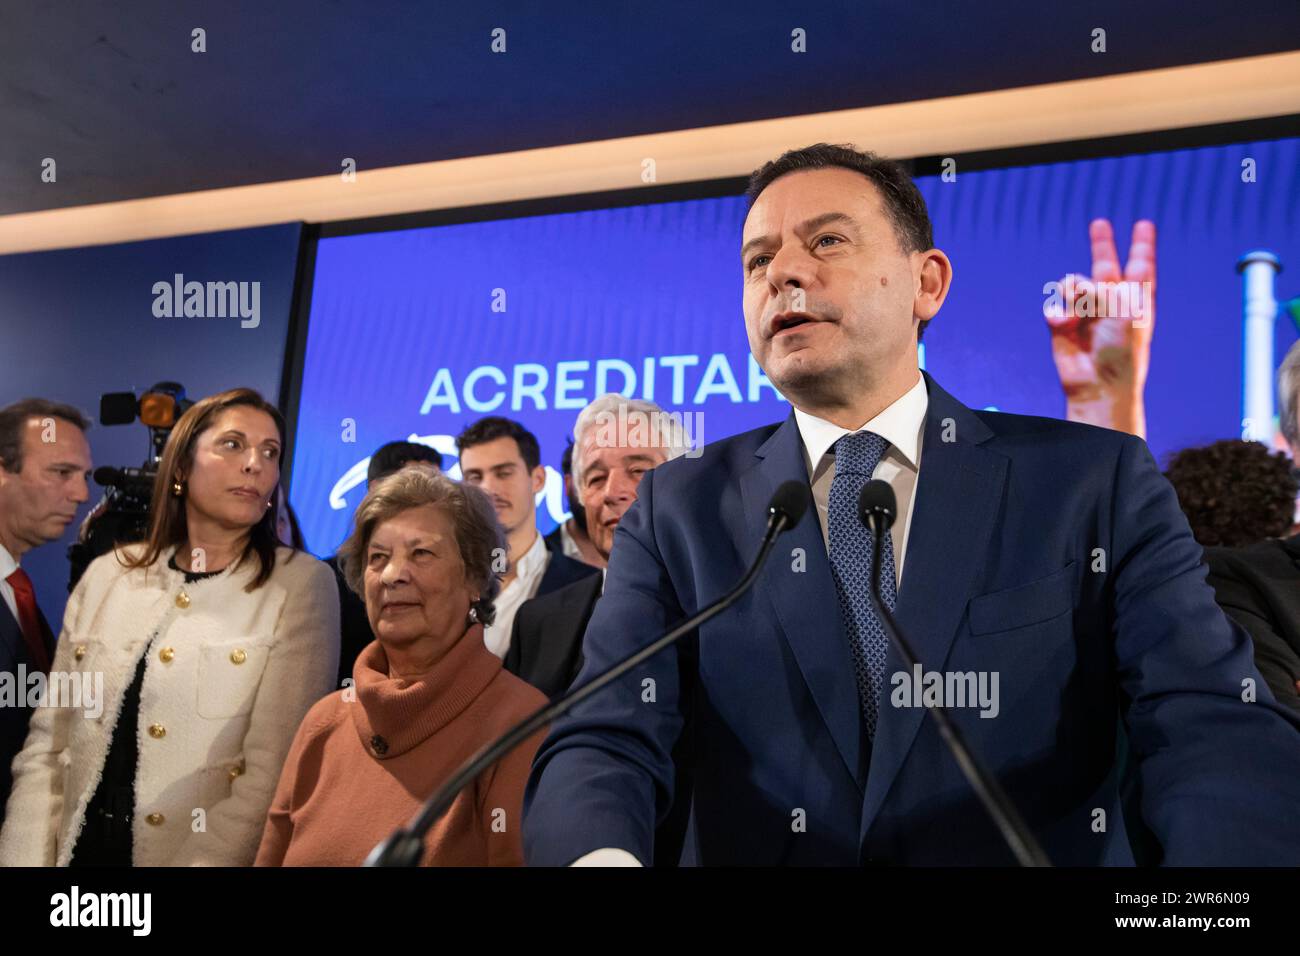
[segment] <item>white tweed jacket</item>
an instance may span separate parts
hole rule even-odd
[[[102,711],[96,719],[83,708],[37,707],[25,743],[13,764],[13,785],[0,838],[0,865],[67,866],[101,776],[124,696],[143,653],[148,656],[140,697],[133,845],[135,866],[252,865],[283,762],[301,719],[315,702],[333,689],[339,654],[338,594],[332,570],[309,554],[280,547],[270,580],[251,593],[243,590],[256,574],[256,559],[191,584],[167,565],[174,548],[148,569],[127,571],[111,553],[94,560],[69,598],[52,671],[102,673]]]

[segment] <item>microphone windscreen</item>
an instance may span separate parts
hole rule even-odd
[[[807,483],[790,480],[781,484],[772,496],[769,506],[769,514],[780,514],[785,516],[787,531],[797,526],[802,519],[806,511],[811,490]]]
[[[858,499],[858,515],[864,526],[871,527],[870,517],[875,513],[884,514],[887,528],[892,526],[896,516],[896,499],[893,489],[886,481],[879,479],[872,479],[863,486]]]

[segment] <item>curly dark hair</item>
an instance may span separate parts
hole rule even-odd
[[[1287,534],[1293,523],[1298,485],[1290,459],[1283,452],[1272,452],[1261,443],[1238,440],[1222,440],[1203,446],[1177,451],[1169,460],[1164,474],[1173,486],[1197,542],[1203,546],[1242,547]]]

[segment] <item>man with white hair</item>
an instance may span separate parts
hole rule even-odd
[[[589,536],[604,565],[608,561],[618,523],[637,498],[639,480],[650,469],[687,452],[688,446],[680,416],[666,412],[655,403],[610,393],[596,399],[581,411],[574,428],[573,486],[576,499],[585,512]],[[505,668],[553,698],[566,691],[582,667],[582,638],[604,584],[603,572],[525,602],[516,613]]]

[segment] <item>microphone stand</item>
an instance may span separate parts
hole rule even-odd
[[[1050,860],[997,780],[972,754],[959,731],[942,706],[925,708],[932,714],[940,733],[963,773],[1021,866],[1028,867],[1052,867]],[[881,597],[881,562],[883,536],[889,533],[888,523],[893,517],[878,506],[868,511],[868,518],[873,537],[873,553],[872,598],[889,637],[910,671],[919,663],[906,641],[892,614]]]
[[[784,531],[798,523],[801,514],[792,515],[774,504],[769,510],[769,518],[757,556],[740,582],[729,592],[652,643],[623,661],[609,668],[591,680],[538,710],[497,740],[478,751],[438,790],[431,796],[408,825],[398,829],[372,850],[363,865],[369,867],[417,866],[423,851],[424,838],[435,822],[448,810],[458,793],[484,770],[541,728],[731,606],[752,586],[771,551],[777,537]]]

